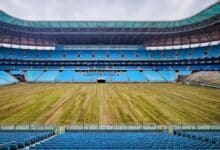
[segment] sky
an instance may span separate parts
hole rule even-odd
[[[101,20],[134,20],[145,21],[152,20],[150,21],[169,20],[177,20],[189,17],[199,12],[214,3],[220,1],[220,0],[0,0],[0,10],[1,10],[15,17],[16,17],[28,20]]]

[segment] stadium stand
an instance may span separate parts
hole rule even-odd
[[[132,82],[146,82],[146,79],[143,73],[144,72],[137,71],[139,70],[131,70],[127,71],[129,81]]]
[[[24,75],[24,72],[20,70],[13,70],[9,72],[11,73],[10,74],[14,75],[19,74],[20,75]]]
[[[76,72],[73,71],[66,70],[59,72],[56,78],[56,81],[59,82],[73,82],[74,77],[74,73]]]
[[[33,82],[37,81],[38,77],[44,72],[42,71],[38,71],[34,70],[32,71],[30,70],[26,72],[26,81],[31,82]]]
[[[4,71],[0,71],[0,85],[5,85],[14,84],[18,82],[17,79],[16,79],[10,74]]]
[[[22,50],[10,48],[0,48],[1,53],[0,58],[1,59],[6,59],[29,60],[101,60],[122,60],[120,59],[127,60],[177,60],[207,58],[218,58],[220,55],[220,46],[218,45],[211,48],[208,45],[207,47],[193,48],[174,50],[119,50],[85,50],[69,50],[66,52],[65,50],[57,49],[55,51],[47,50]],[[190,54],[192,54],[191,58]]]
[[[196,131],[192,131],[188,130],[189,131],[177,131],[175,134],[179,136],[186,137],[186,138],[198,141],[205,143],[208,143],[212,145],[213,149],[219,149],[220,147],[220,134],[219,130],[213,131],[206,130],[205,132],[204,130],[198,131],[200,130]]]
[[[159,72],[155,71],[151,71],[149,70],[147,71],[143,71],[147,79],[151,82],[166,82],[166,81]]]
[[[8,48],[1,48],[2,63],[4,64],[1,69],[4,70],[9,70],[12,75],[17,73],[25,76],[26,81],[31,82],[97,82],[98,78],[104,78],[108,82],[176,82],[178,75],[190,75],[191,72],[201,70],[220,70],[219,60],[220,54],[220,47],[218,45],[210,48],[210,46],[198,48],[192,48],[176,50],[110,50],[70,50],[66,51],[57,49],[52,51],[46,50],[23,50]],[[87,76],[89,70],[101,73],[99,75]],[[115,73],[115,77],[104,74],[102,73],[107,71],[111,71]],[[122,79],[117,72],[119,71],[124,71],[123,76],[126,78]],[[2,78],[1,85],[5,84]],[[14,64],[20,64],[18,65],[12,65]]]
[[[174,82],[176,80],[176,76],[177,76],[175,71],[159,71],[159,72],[166,80],[166,81],[170,82]]]
[[[211,71],[220,70],[219,60],[220,54],[220,45],[216,45],[211,47],[210,46],[194,48],[169,50],[148,50],[138,49],[126,50],[126,48],[120,49],[113,49],[109,46],[107,50],[99,50],[93,46],[94,49],[90,50],[83,48],[80,50],[62,50],[58,48],[54,50],[36,50],[9,48],[0,48],[0,56],[2,60],[1,70],[10,70],[10,74],[21,79],[24,77],[27,82],[97,82],[99,78],[103,78],[107,82],[177,82],[178,76],[189,75],[194,71],[202,71],[200,70]],[[103,72],[110,71],[115,75],[109,76]],[[10,84],[4,82],[5,78],[1,78],[1,85]],[[100,73],[96,75],[94,74],[88,73],[89,71],[97,72]],[[11,83],[17,83],[15,82],[10,82]]]
[[[0,130],[0,149],[3,150],[13,150],[20,149],[35,143],[43,140],[55,134],[55,132],[54,131],[42,130]]]
[[[6,85],[11,84],[5,80],[1,79],[0,80],[0,85]]]
[[[179,70],[178,74],[181,75],[189,75],[193,72],[190,70]]]
[[[39,82],[55,82],[56,76],[57,78],[58,71],[51,71],[47,70],[49,71],[44,71],[39,77],[36,81]]]
[[[76,81],[81,82],[88,82],[91,80],[89,78],[91,77],[87,76],[85,75],[87,74],[80,72],[76,72],[75,75],[74,81],[78,82]]]
[[[114,77],[113,75],[112,78],[112,82],[128,82],[129,81],[128,78],[127,72],[120,71],[122,72],[116,72]]]
[[[142,83],[147,82],[176,82],[181,78],[185,83],[213,85],[220,87],[220,20],[220,2],[216,2],[215,4],[195,15],[191,17],[180,20],[172,21],[54,21],[30,21],[16,18],[9,15],[0,10],[0,85],[6,85],[18,83],[20,81],[35,83],[36,82],[90,82],[110,82],[114,83],[119,82],[127,83],[132,82]],[[118,129],[116,124],[116,130],[106,130],[107,125],[104,130],[87,130],[83,124],[83,130],[63,130],[66,126],[59,127],[55,129],[57,134],[51,130],[0,130],[0,149],[24,149],[28,146],[31,150],[56,149],[153,149],[174,149],[183,150],[194,149],[192,150],[220,149],[220,130],[208,130],[204,131],[192,130],[173,130],[169,132],[160,125],[152,130],[144,130],[144,124],[140,130],[133,130],[134,126],[131,126],[132,130],[124,130]],[[68,111],[64,111],[62,107],[67,107],[70,98],[68,94],[63,102],[57,99],[55,107],[49,104],[52,115],[42,108],[40,113],[32,118],[27,115],[28,120],[33,120],[44,115],[61,120],[66,117],[56,118],[57,112],[73,116],[72,109],[68,107]],[[149,108],[141,108],[146,115],[152,120],[158,116],[163,117],[163,123],[167,123],[165,117],[172,120],[165,111],[158,111],[153,101],[148,104]],[[92,115],[94,112],[87,111],[85,106],[82,106],[84,101],[84,95],[75,110],[81,113],[77,120],[83,120],[86,114]],[[138,109],[132,111],[132,106],[138,105],[129,100],[129,105],[125,108],[131,112],[138,112],[138,118],[142,119]],[[199,108],[194,111],[198,118],[203,115],[203,110]],[[25,110],[27,106],[22,104],[27,102],[23,100],[21,106],[17,106],[21,103],[15,103],[15,106]],[[165,107],[177,109],[173,103],[167,102]],[[113,105],[117,111],[117,114],[122,112],[117,105]],[[129,123],[126,118],[131,117],[125,112],[124,122]],[[188,116],[187,108],[181,114]],[[33,103],[32,109],[38,109],[39,107]],[[156,100],[157,96],[147,93]],[[187,121],[177,119],[181,123],[186,123]],[[160,97],[170,98],[169,94]],[[141,121],[131,118],[135,123]],[[8,105],[4,110],[12,109]],[[123,127],[127,129],[130,126],[126,124]],[[176,94],[180,103],[180,95]],[[180,117],[177,113],[172,115]],[[153,106],[152,111],[148,109]],[[211,112],[209,118],[213,117]],[[38,96],[38,92],[33,94]],[[125,105],[119,101],[120,105]],[[109,110],[109,114],[114,114]],[[200,112],[198,116],[195,112]],[[99,97],[101,100],[106,98]],[[113,116],[117,119],[118,115]],[[33,126],[28,125],[30,129]],[[74,99],[71,103],[75,103]],[[96,108],[91,107],[91,110]],[[16,125],[11,128],[16,128]],[[150,129],[153,128],[150,124]]]
[[[73,131],[69,130],[64,133],[54,137],[46,141],[31,147],[31,150],[39,149],[156,149],[208,149],[212,148],[213,149],[217,149],[220,147],[220,143],[215,142],[215,144],[208,142],[204,142],[196,138],[194,139],[185,137],[185,136],[174,135],[165,131],[141,131],[143,132],[135,131]],[[210,132],[206,131],[208,132],[203,132],[203,135],[208,138],[212,135],[218,135],[216,138],[220,137],[219,136],[219,131],[214,132]],[[190,134],[200,134],[193,131],[192,130]]]
[[[195,72],[187,77],[185,80],[186,83],[191,84],[206,85],[220,86],[220,72],[218,71],[198,71],[200,72]]]
[[[116,71],[108,72],[110,71],[105,72],[101,71],[95,72],[83,71],[65,70],[58,72],[60,71],[45,71],[45,72],[37,70],[33,71],[27,71],[25,75],[26,77],[26,81],[29,82],[97,82],[98,78],[102,78],[108,82],[175,82],[177,78],[177,74],[175,71],[171,70],[155,71],[151,70],[147,70],[141,71],[131,69],[133,70],[123,71]],[[189,70],[188,72],[182,71],[181,72],[185,73],[189,73]]]

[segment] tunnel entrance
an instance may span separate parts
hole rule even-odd
[[[102,78],[98,78],[100,79],[97,79],[97,83],[106,83],[106,80]]]

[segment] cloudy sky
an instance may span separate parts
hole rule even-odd
[[[25,19],[32,20],[173,20],[185,18],[197,13],[207,7],[216,2],[220,0],[0,0],[0,10],[2,10],[13,16]]]

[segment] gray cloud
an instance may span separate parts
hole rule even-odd
[[[185,18],[193,15],[219,0],[1,0],[0,9],[13,16],[29,20],[175,20]]]

